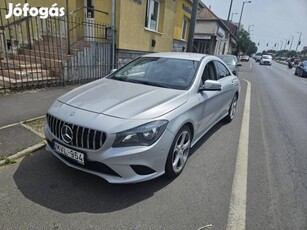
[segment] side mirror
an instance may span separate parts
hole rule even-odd
[[[199,91],[221,91],[222,87],[220,82],[213,80],[206,80],[203,86],[200,87]]]
[[[112,69],[110,72],[111,75],[113,73],[118,70],[116,69]]]

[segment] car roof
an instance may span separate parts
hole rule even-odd
[[[146,57],[155,57],[172,58],[181,59],[192,60],[199,61],[203,58],[210,55],[197,53],[179,52],[163,52],[159,53],[153,53],[145,55],[143,56]]]

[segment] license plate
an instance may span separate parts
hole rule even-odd
[[[84,165],[84,154],[79,152],[66,147],[56,142],[54,142],[54,147],[55,151],[68,157],[74,160],[83,165]]]

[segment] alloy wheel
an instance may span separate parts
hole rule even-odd
[[[172,165],[174,172],[179,173],[183,168],[187,160],[189,153],[191,142],[191,138],[190,134],[187,130],[183,130],[180,135],[179,134],[176,140],[172,155]]]

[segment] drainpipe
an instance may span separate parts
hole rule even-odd
[[[199,0],[193,0],[193,5],[191,19],[189,34],[187,46],[187,52],[193,52],[193,45],[194,35],[196,20],[197,15],[198,5]]]
[[[115,38],[116,30],[115,25],[116,11],[115,6],[116,8],[116,0],[112,0],[112,68],[110,69],[114,69],[115,67]]]
[[[68,55],[72,54],[71,53],[70,38],[70,32],[69,17],[69,4],[68,0],[66,0],[66,18],[67,16],[66,20],[67,19],[66,23],[67,29],[67,35]]]

